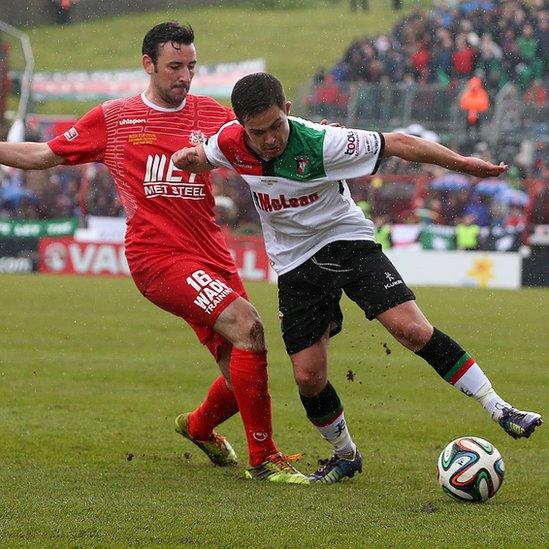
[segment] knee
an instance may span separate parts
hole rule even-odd
[[[249,329],[249,334],[250,344],[253,350],[258,351],[265,350],[265,343],[264,328],[262,322],[258,316],[252,323]]]
[[[265,344],[264,327],[258,315],[255,312],[246,318],[240,320],[241,325],[240,336],[239,340],[235,346],[244,349],[259,352],[265,350]]]
[[[320,393],[326,384],[326,380],[321,371],[310,369],[301,369],[294,372],[294,377],[300,393],[305,396],[312,397]]]
[[[429,323],[421,322],[409,322],[399,327],[394,335],[399,342],[407,348],[415,352],[423,348],[429,341],[433,333],[433,328]]]

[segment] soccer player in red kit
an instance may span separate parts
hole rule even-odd
[[[215,221],[209,176],[177,170],[171,160],[172,154],[182,147],[196,145],[215,133],[220,126],[234,118],[232,111],[207,97],[193,96],[188,93],[196,65],[193,28],[170,22],[154,26],[143,40],[143,66],[150,78],[148,89],[140,95],[106,102],[88,112],[70,130],[46,143],[0,143],[0,163],[22,169],[45,169],[61,164],[103,162],[110,170],[127,215],[125,250],[132,277],[142,294],[156,305],[184,319],[212,353],[222,373],[213,383],[204,401],[192,412],[179,415],[176,420],[176,431],[200,447],[216,465],[236,464],[236,454],[228,442],[213,429],[239,411],[244,424],[249,450],[250,468],[245,472],[248,478],[280,482],[308,484],[308,479],[294,468],[277,448],[272,437],[271,402],[268,390],[266,350],[262,323],[256,310],[250,303],[220,229]]]

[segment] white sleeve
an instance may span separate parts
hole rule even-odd
[[[324,142],[324,168],[327,176],[331,179],[343,179],[371,175],[376,172],[382,159],[384,144],[384,139],[382,133],[363,130],[332,127],[328,126]]]
[[[231,168],[233,167],[227,159],[221,150],[218,144],[218,137],[223,128],[220,128],[219,132],[207,139],[203,144],[204,151],[207,159],[209,163],[215,167],[224,167]]]

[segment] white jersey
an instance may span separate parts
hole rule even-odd
[[[340,240],[374,240],[374,224],[366,218],[351,197],[345,178],[370,175],[376,172],[382,157],[384,141],[381,133],[321,125],[293,117],[288,117],[290,128],[289,142],[282,155],[269,161],[261,160],[244,141],[244,128],[236,121],[226,124],[204,144],[205,155],[212,166],[234,168],[249,185],[262,225],[267,252],[276,273],[283,274],[302,264],[328,243]]]

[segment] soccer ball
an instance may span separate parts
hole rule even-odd
[[[470,436],[465,436],[452,441],[443,449],[438,459],[437,468],[437,474],[440,485],[445,493],[461,501],[468,502],[483,502],[494,496],[502,484],[504,476],[504,464],[500,452],[489,442],[481,438]]]

